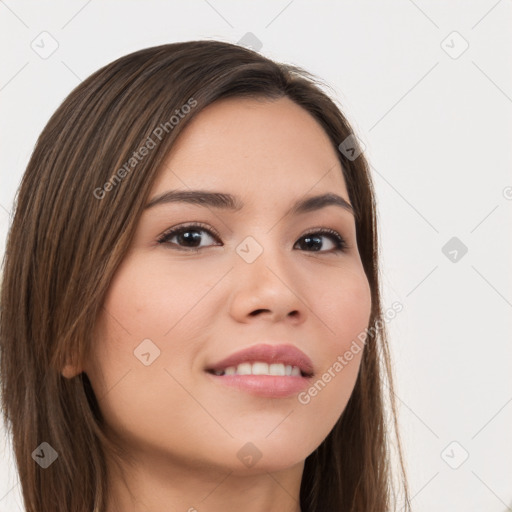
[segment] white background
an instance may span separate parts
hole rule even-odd
[[[153,45],[196,39],[216,39],[236,43],[249,31],[262,42],[261,53],[277,60],[302,66],[330,84],[366,148],[366,155],[372,163],[377,194],[382,240],[382,268],[385,308],[398,299],[405,308],[389,325],[402,430],[414,511],[512,511],[512,351],[510,342],[512,310],[512,184],[510,147],[512,138],[511,0],[452,1],[322,2],[287,1],[231,2],[225,0],[167,1],[75,1],[57,2],[4,0],[0,2],[0,43],[3,50],[0,71],[1,186],[0,199],[0,250],[2,254],[13,198],[37,137],[48,119],[71,89],[98,68],[120,56]],[[0,512],[23,510],[9,445],[0,442]],[[454,263],[441,250],[452,237],[457,237],[469,250]],[[58,49],[44,60],[30,46],[50,48],[51,40],[40,35],[45,30],[58,42]],[[460,464],[466,451],[470,455],[456,470],[451,467]]]

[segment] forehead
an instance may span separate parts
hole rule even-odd
[[[174,144],[153,186],[153,194],[172,189],[200,188],[246,193],[253,197],[270,194],[300,196],[308,193],[333,192],[341,194],[349,200],[337,153],[328,136],[319,123],[304,109],[285,96],[277,100],[237,98],[222,99],[206,107],[187,125]]]

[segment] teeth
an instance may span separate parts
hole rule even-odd
[[[272,375],[284,376],[285,374],[285,365],[283,364],[270,364],[269,367],[269,373]]]
[[[257,362],[252,365],[252,372],[251,371],[251,365],[249,364],[248,363],[249,369],[248,374],[252,373],[253,375],[265,375],[269,374],[269,365],[266,363],[264,363]],[[275,365],[270,365],[273,366]]]
[[[240,375],[250,375],[252,372],[252,365],[249,363],[242,363],[241,365],[240,363],[236,369],[236,373]]]
[[[300,376],[301,374],[300,369],[297,367],[292,367],[291,377],[292,376]]]
[[[247,362],[239,364],[237,367],[228,367],[224,370],[220,370],[214,371],[214,374],[219,376],[226,375],[262,375],[285,376],[301,376],[301,371],[299,367],[277,363],[268,364],[263,362],[257,362],[251,363]]]

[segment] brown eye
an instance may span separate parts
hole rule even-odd
[[[333,230],[324,228],[318,231],[308,233],[302,236],[297,243],[304,241],[301,245],[307,252],[334,252],[345,251],[348,247],[348,246],[345,240],[340,234]],[[328,237],[334,245],[334,248],[325,250],[321,250],[323,243],[322,238]]]
[[[179,250],[188,250],[197,251],[203,247],[206,247],[212,244],[209,244],[201,246],[201,242],[205,241],[205,236],[200,233],[207,233],[207,236],[214,240],[219,238],[208,229],[199,224],[191,224],[184,226],[180,226],[172,229],[164,233],[157,241],[159,244],[168,245],[172,248],[176,248]]]

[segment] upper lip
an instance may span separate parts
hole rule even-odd
[[[310,358],[302,351],[293,345],[287,344],[258,344],[236,352],[221,360],[211,365],[207,366],[206,371],[217,371],[224,370],[229,367],[235,367],[242,363],[249,362],[281,363],[285,365],[297,366],[305,376],[309,376],[313,375],[313,364]]]

